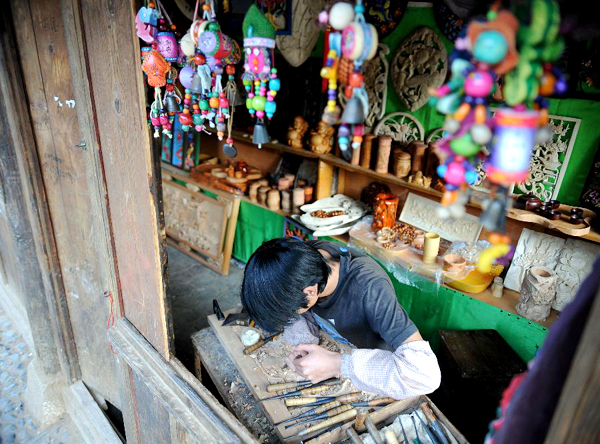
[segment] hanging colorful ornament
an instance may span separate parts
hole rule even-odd
[[[245,60],[242,79],[247,95],[246,106],[250,114],[257,118],[253,135],[253,141],[260,149],[263,144],[269,142],[270,138],[265,125],[265,117],[270,120],[276,111],[275,97],[280,89],[280,81],[277,75],[277,70],[274,66],[275,30],[273,26],[256,5],[252,4],[245,17],[243,24]]]
[[[342,153],[347,160],[351,159],[353,150],[360,148],[364,131],[364,121],[369,109],[368,95],[364,87],[364,78],[362,72],[362,67],[364,62],[373,58],[377,52],[378,38],[377,32],[373,25],[366,23],[364,16],[364,7],[361,0],[357,0],[355,7],[348,3],[337,3],[332,7],[328,16],[328,21],[333,31],[329,33],[329,48],[325,65],[321,71],[321,76],[328,80],[327,103],[323,116],[323,120],[330,125],[336,124],[340,114],[337,98],[338,77],[342,74],[340,68],[340,60],[341,56],[349,61],[344,66],[353,65],[352,71],[347,78],[343,78],[344,94],[348,100],[340,119],[340,126],[338,130],[338,143]],[[324,21],[324,15],[319,18]]]
[[[459,51],[467,50],[471,60],[456,58],[451,64],[451,78],[448,83],[437,89],[432,89],[430,103],[443,113],[448,115],[444,125],[445,135],[436,145],[444,163],[438,167],[437,173],[446,183],[442,204],[438,212],[440,217],[461,217],[465,211],[464,204],[468,201],[469,195],[468,185],[472,185],[477,179],[476,168],[483,158],[482,148],[491,140],[493,123],[488,108],[489,101],[494,91],[497,75],[506,73],[516,65],[518,58],[515,43],[515,36],[518,29],[518,22],[512,13],[505,11],[491,11],[488,15],[489,20],[484,22],[474,21],[469,24],[466,38],[457,39],[456,46]]]
[[[157,32],[158,16],[158,12],[155,8],[155,2],[149,2],[147,7],[141,7],[136,16],[136,29],[138,37],[147,43],[152,43],[154,40]]]

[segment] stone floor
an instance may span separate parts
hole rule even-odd
[[[207,316],[213,313],[212,299],[217,299],[223,312],[240,305],[240,290],[243,277],[243,269],[244,265],[236,261],[232,261],[228,276],[223,276],[198,262],[169,245],[168,250],[168,267],[169,271],[168,292],[171,299],[171,308],[174,326],[176,355],[181,362],[192,370],[194,357],[191,338],[192,334],[208,326]]]
[[[42,429],[37,426],[32,417],[24,408],[24,402],[27,379],[27,367],[33,356],[26,342],[17,332],[9,319],[0,308],[0,444],[24,443],[41,444],[74,444],[82,442],[77,430],[68,417],[62,419],[50,427]]]

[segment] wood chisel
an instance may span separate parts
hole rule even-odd
[[[423,402],[420,406],[420,408],[429,422],[432,431],[436,436],[437,440],[442,444],[448,444],[448,441],[444,433],[440,424],[432,410],[427,403],[428,402]]]
[[[301,389],[267,398],[261,399],[260,402],[277,399],[299,396],[313,395],[325,392],[331,390],[332,387],[342,383],[338,380],[327,384],[321,383],[315,384]]]
[[[278,332],[264,339],[259,341],[255,344],[251,346],[247,347],[243,351],[245,355],[249,355],[277,337],[282,332]]]
[[[330,418],[347,411],[353,408],[351,405],[346,404],[329,410],[320,414],[310,416],[296,423],[285,426],[286,429],[302,424],[309,422],[313,422],[318,420]]]

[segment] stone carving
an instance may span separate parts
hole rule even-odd
[[[365,119],[365,127],[372,128],[384,115],[387,96],[387,82],[389,70],[389,64],[386,57],[390,52],[389,47],[381,42],[378,46],[378,52],[374,58],[364,63],[363,70],[365,88],[367,92],[369,100],[369,111]],[[347,100],[342,87],[339,93],[339,99],[342,106],[345,106]]]
[[[419,140],[423,140],[424,136],[424,128],[418,120],[410,114],[402,112],[396,112],[387,115],[378,123],[373,132],[377,136],[386,135],[390,135],[394,141],[406,146],[408,146],[412,141]]]
[[[516,311],[527,319],[535,321],[545,321],[549,315],[555,295],[556,273],[547,267],[539,266],[533,266],[527,270],[522,284],[519,302],[516,306]]]
[[[435,142],[443,137],[444,130],[442,128],[438,128],[431,131],[427,137],[425,141],[426,145],[430,143]]]
[[[595,259],[600,253],[600,245],[590,243],[585,241],[573,239],[567,239],[562,250],[555,269],[557,276],[556,298],[552,306],[556,310],[560,311],[574,298],[579,287],[585,278],[591,271]]]
[[[460,219],[451,220],[438,218],[438,213],[439,203],[412,193],[409,193],[400,216],[400,221],[410,224],[424,231],[437,233],[443,238],[452,242],[459,241],[474,242],[478,240],[481,229],[478,218],[470,214],[466,214]]]
[[[555,269],[566,240],[557,237],[527,229],[523,229],[522,233],[519,239],[511,265],[505,278],[505,287],[515,291],[519,292],[525,275],[526,270],[535,265],[545,266],[551,270]]]
[[[307,60],[318,39],[319,34],[319,30],[316,25],[319,12],[323,9],[324,0],[304,0],[292,2],[292,35],[278,35],[276,38],[277,47],[290,65],[297,68]]]
[[[401,43],[393,57],[391,68],[392,80],[395,90],[403,104],[411,111],[415,111],[426,104],[430,96],[428,92],[428,88],[437,88],[441,86],[446,76],[447,70],[447,52],[440,38],[432,29],[425,27],[419,27]]]
[[[544,202],[557,198],[558,194],[580,126],[581,119],[571,118],[551,115],[548,127],[553,135],[549,141],[543,144],[535,146],[530,165],[531,170],[528,178],[525,182],[515,185],[513,194],[526,194],[531,193],[538,197]]]

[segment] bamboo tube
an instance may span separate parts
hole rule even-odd
[[[346,435],[349,437],[353,444],[364,444],[362,440],[357,433],[354,428],[350,427],[349,426],[346,430]]]
[[[364,136],[363,143],[361,149],[361,160],[360,165],[365,168],[369,169],[371,164],[372,150],[373,140],[376,136],[372,134],[368,134]]]
[[[392,430],[388,428],[385,432],[385,434],[384,434],[387,444],[399,444],[399,443],[396,436]]]
[[[321,430],[328,427],[336,424],[342,422],[352,419],[357,415],[357,409],[352,409],[328,419],[306,429],[305,429],[298,434],[298,436],[305,436],[316,431]]]
[[[425,234],[423,258],[423,262],[427,264],[435,264],[439,250],[440,242],[440,236],[435,233],[429,232]]]

